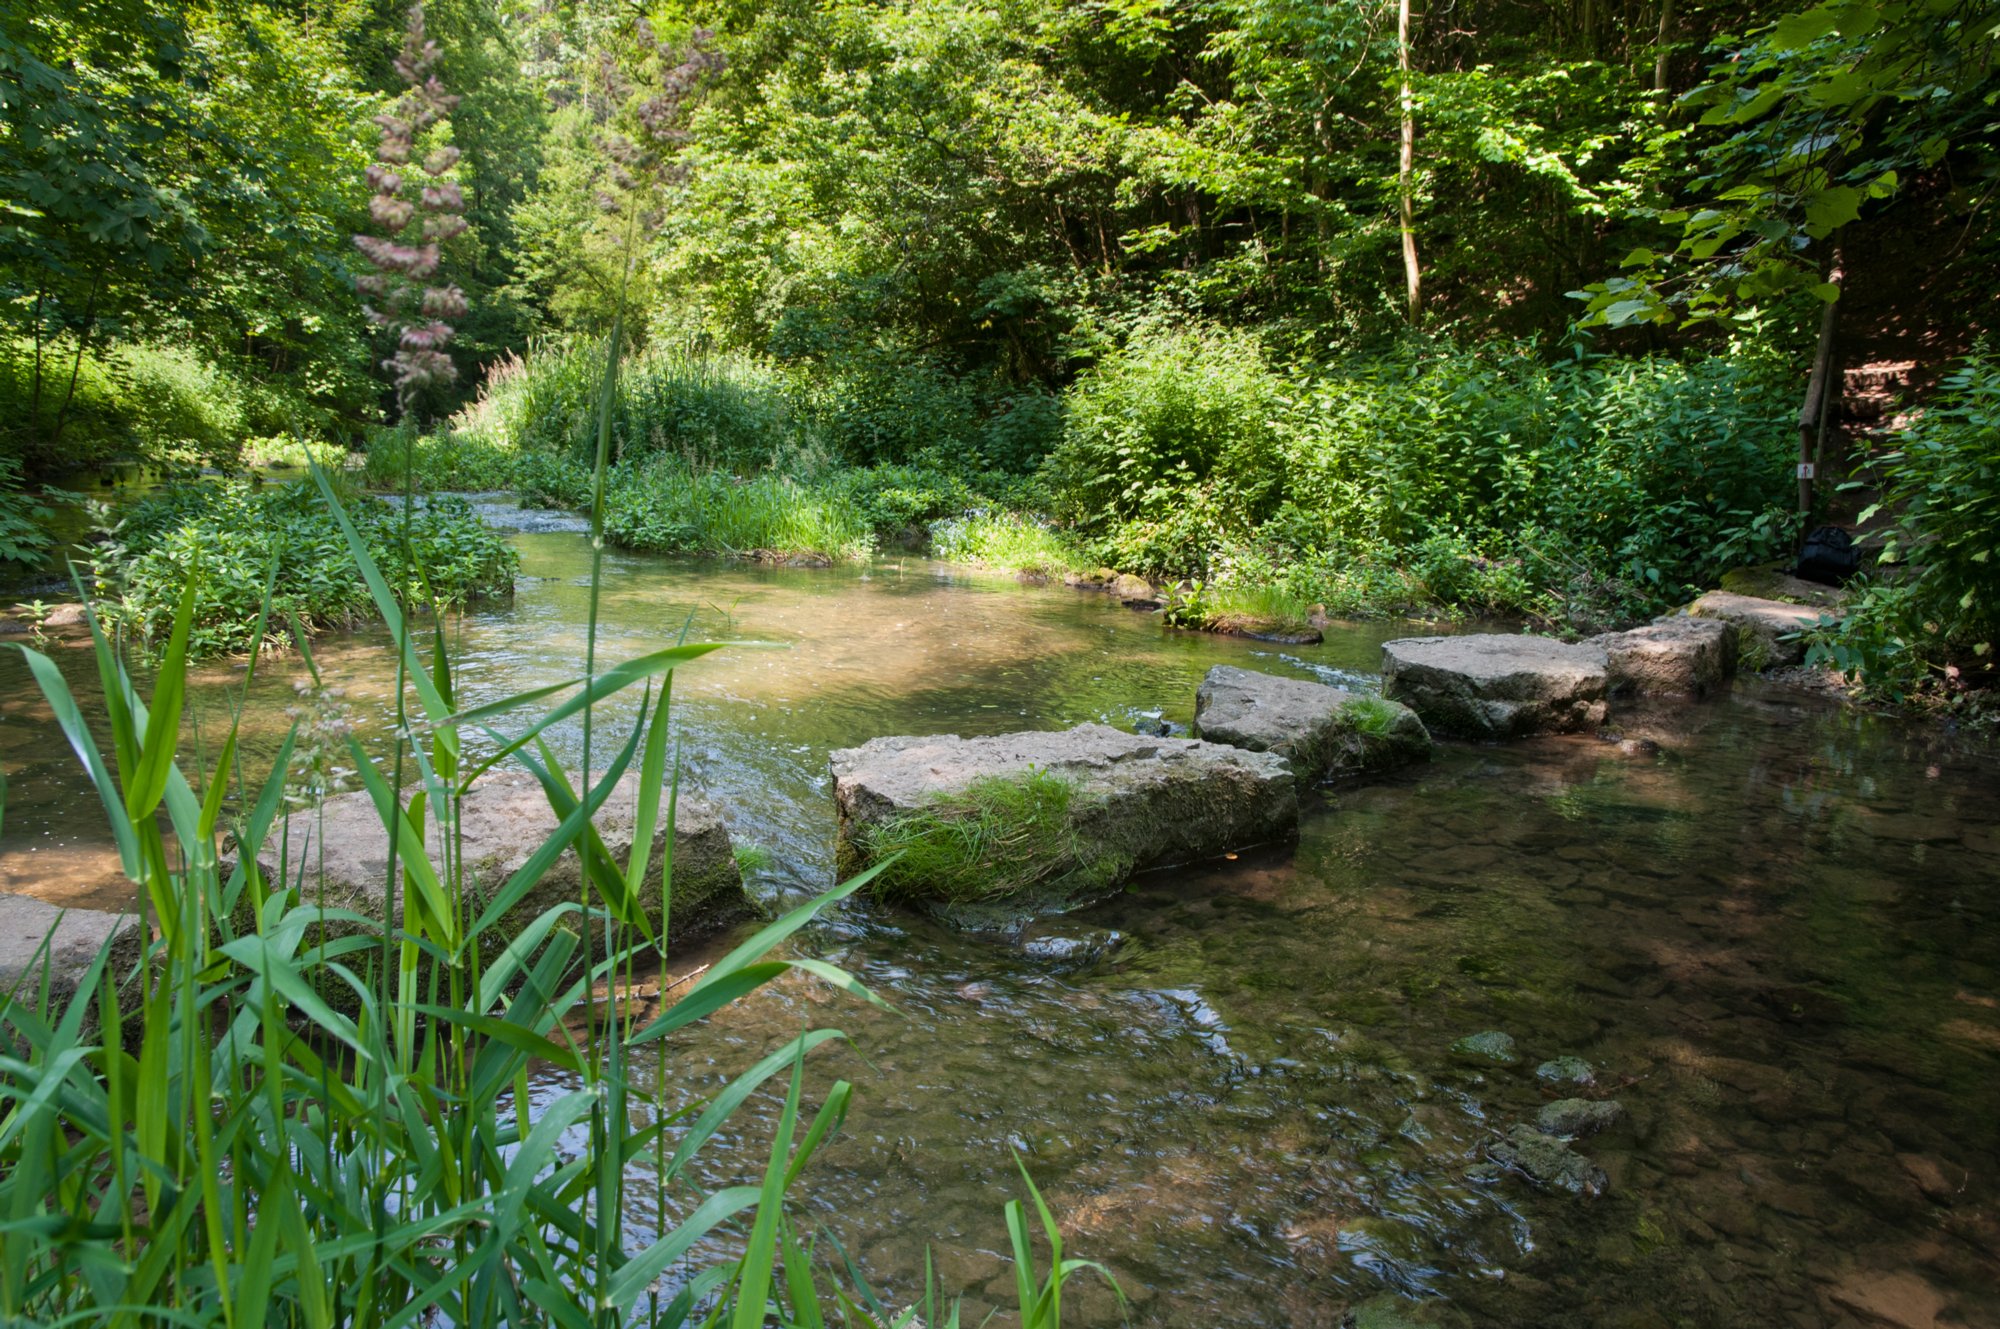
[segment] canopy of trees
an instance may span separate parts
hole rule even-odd
[[[1870,225],[1920,229],[1930,285],[1958,293],[1992,290],[1996,7],[1992,0],[1853,0],[1777,17],[1735,0],[1474,0],[1449,7],[1289,0],[791,0],[631,5],[592,0],[437,0],[428,16],[463,104],[451,123],[471,223],[445,256],[472,309],[456,344],[458,394],[536,335],[600,331],[621,288],[636,302],[635,337],[724,346],[904,384],[940,374],[968,382],[985,411],[1068,381],[1140,319],[1193,317],[1252,330],[1275,355],[1321,363],[1399,335],[1409,320],[1460,338],[1533,335],[1551,347],[1580,321],[1624,329],[1607,345],[1658,350],[1688,337],[1687,324],[1726,319],[1803,350],[1841,284],[1840,238]],[[10,451],[33,467],[130,444],[84,400],[155,372],[134,348],[163,345],[228,377],[243,432],[351,435],[393,407],[373,371],[382,354],[351,295],[352,233],[365,228],[371,122],[397,91],[389,57],[403,13],[391,0],[200,2],[167,10],[127,0],[69,5],[9,6],[0,33],[0,295]],[[1961,298],[1934,323],[1983,322],[1991,312]]]

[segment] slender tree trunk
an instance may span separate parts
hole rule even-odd
[[[80,373],[80,367],[95,320],[95,311],[102,280],[101,276],[94,278],[84,313],[66,392],[49,439],[51,450],[57,446],[64,431]]]
[[[1401,133],[1399,179],[1401,242],[1406,285],[1408,319],[1414,327],[1421,316],[1421,276],[1414,229],[1413,177],[1415,132],[1412,89],[1410,81],[1410,0],[1398,0],[1398,60],[1401,77],[1400,92]]]
[[[1826,422],[1838,393],[1839,370],[1835,346],[1838,317],[1838,299],[1823,306],[1815,358],[1798,419],[1800,438],[1798,476],[1798,501],[1802,538],[1810,522],[1814,499],[1817,464]],[[1844,275],[1840,246],[1836,240],[1826,281],[1839,287]]]
[[[38,288],[34,309],[35,344],[29,417],[29,427],[32,431],[38,427],[44,378],[44,365],[46,341],[43,313],[46,291]]]
[[[1669,56],[1668,41],[1674,10],[1674,0],[1662,0],[1656,47],[1653,87],[1654,92],[1666,91],[1669,68]]]

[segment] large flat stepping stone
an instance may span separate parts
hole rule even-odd
[[[1606,655],[1609,687],[1613,693],[1703,696],[1724,686],[1735,672],[1739,650],[1738,633],[1734,626],[1714,619],[1682,616],[1662,619],[1640,628],[1589,638],[1586,644],[1602,648]]]
[[[1414,712],[1399,703],[1356,694],[1324,684],[1221,665],[1211,668],[1197,691],[1195,737],[1252,751],[1276,753],[1290,762],[1301,785],[1310,785],[1328,777],[1388,769],[1429,758],[1432,744],[1427,730]]]
[[[956,925],[1010,931],[1033,918],[1072,909],[1105,897],[1137,870],[1210,858],[1294,834],[1299,803],[1292,768],[1282,756],[1195,740],[1140,736],[1095,723],[1068,730],[967,738],[954,735],[885,737],[830,754],[838,816],[838,849],[842,872],[849,875],[898,850],[905,854],[879,881],[883,893],[924,904]]]
[[[0,893],[0,995],[12,993],[16,1001],[32,1007],[38,1000],[46,971],[52,1015],[58,1016],[67,1006],[85,972],[108,943],[112,948],[110,975],[122,983],[138,959],[141,933],[134,914],[71,908],[67,910],[29,896]]]
[[[372,917],[381,916],[389,868],[387,835],[371,797],[364,791],[326,798],[321,810],[295,813],[271,829],[258,861],[268,881],[276,882],[281,843],[286,861],[285,882],[307,903],[347,909]],[[460,839],[469,923],[559,825],[539,782],[525,771],[493,771],[480,779],[461,807]],[[753,913],[726,828],[712,803],[682,788],[674,822],[670,939],[677,944],[704,936]],[[582,866],[573,849],[565,851],[532,889],[503,916],[491,944],[503,945],[548,907],[580,899]],[[616,786],[594,819],[601,839],[619,866],[628,863],[635,829],[639,778],[629,774]],[[664,800],[640,897],[647,915],[657,928],[662,906],[662,862],[668,838]],[[436,821],[426,818],[432,862],[442,864]]]
[[[1597,728],[1606,718],[1607,658],[1603,648],[1523,635],[1475,634],[1469,635],[1391,640],[1383,645],[1383,697],[1409,705],[1433,732],[1481,740],[1500,740]]]
[[[1722,621],[1738,629],[1738,658],[1744,666],[1753,670],[1792,666],[1802,662],[1806,648],[1804,642],[1782,638],[1815,625],[1823,613],[1830,612],[1822,608],[1747,596],[1726,591],[1707,591],[1686,610],[1694,618]]]

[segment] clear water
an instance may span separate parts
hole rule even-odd
[[[1140,879],[1126,894],[1048,930],[1123,943],[1094,959],[1057,959],[860,904],[807,940],[895,1003],[890,1016],[797,984],[742,1003],[669,1051],[668,1094],[695,1099],[803,1026],[844,1028],[853,1042],[815,1061],[817,1084],[853,1079],[857,1106],[799,1196],[880,1288],[906,1297],[921,1284],[925,1244],[973,1314],[1012,1302],[1001,1215],[1018,1149],[1080,1252],[1109,1266],[1144,1326],[1335,1326],[1357,1305],[1389,1294],[1425,1323],[1568,1325],[2000,1325],[2000,756],[1992,748],[1745,681],[1725,700],[1620,717],[1664,751],[1634,756],[1588,735],[1491,748],[1447,747],[1427,770],[1314,797],[1296,845]],[[860,571],[716,567],[613,555],[604,606],[604,659],[659,648],[683,631],[783,644],[713,655],[677,677],[674,695],[685,775],[724,804],[736,837],[770,852],[753,889],[775,907],[832,881],[828,749],[898,732],[992,732],[1161,717],[1185,727],[1199,676],[1214,663],[1364,681],[1399,624],[1358,625],[1308,649],[1172,633],[1102,597],[892,560]],[[81,904],[122,899],[93,804],[18,661],[0,655],[0,755],[9,783],[0,886]],[[467,693],[481,699],[579,672],[588,592],[585,542],[559,529],[518,535],[525,573],[517,598],[460,624]],[[1537,1062],[1582,1056],[1627,1123],[1577,1146],[1610,1177],[1596,1198],[1542,1190],[1486,1160],[1489,1144],[1564,1092],[1537,1079]],[[320,645],[350,722],[377,737],[389,706],[378,643],[364,636]],[[761,1098],[711,1150],[710,1182],[754,1172],[772,1102]],[[248,714],[255,749],[268,752],[297,707],[290,669],[263,677]],[[1502,1068],[1453,1057],[1453,1040],[1489,1028],[1513,1035],[1522,1061]],[[218,732],[240,667],[220,666],[197,689],[203,728]],[[1074,1285],[1072,1325],[1119,1324],[1112,1295],[1087,1280]],[[64,651],[84,691],[83,653]],[[638,1200],[635,1234],[657,1221]]]

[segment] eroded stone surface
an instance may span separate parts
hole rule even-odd
[[[1429,758],[1430,736],[1414,712],[1399,703],[1364,697],[1312,681],[1286,678],[1228,666],[1216,666],[1209,671],[1197,693],[1195,727],[1196,737],[1252,751],[1276,753],[1290,761],[1301,784],[1311,784],[1329,776],[1379,770]]]
[[[1587,1195],[1601,1194],[1608,1188],[1608,1179],[1602,1169],[1558,1139],[1527,1126],[1515,1126],[1504,1138],[1489,1144],[1487,1152],[1492,1160],[1543,1187]]]
[[[1588,1136],[1613,1127],[1624,1119],[1623,1106],[1614,1100],[1589,1100],[1578,1098],[1566,1098],[1545,1104],[1537,1113],[1536,1126],[1545,1134],[1573,1138]]]
[[[1607,663],[1607,680],[1610,691],[1646,695],[1705,695],[1723,686],[1735,674],[1739,639],[1732,626],[1717,619],[1677,616],[1624,632],[1603,634],[1584,643],[1604,649]]]
[[[1462,636],[1398,639],[1383,644],[1383,697],[1409,705],[1432,731],[1476,739],[1495,740],[1590,729],[1602,724],[1606,716],[1607,660],[1603,648],[1525,635],[1475,634]]]
[[[388,873],[387,837],[370,795],[360,792],[327,798],[321,810],[296,813],[272,829],[258,861],[267,878],[276,881],[281,843],[285,845],[285,880],[305,900],[379,917]],[[460,831],[464,877],[471,894],[468,918],[475,917],[558,826],[540,783],[524,771],[501,771],[483,776],[463,803]],[[674,942],[696,939],[752,913],[727,831],[713,805],[683,788],[678,799],[673,836],[673,884],[669,930]],[[580,898],[581,864],[573,850],[566,850],[531,890],[503,916],[494,939],[503,944],[550,906]],[[617,785],[596,816],[595,825],[608,851],[620,866],[629,861],[636,819],[639,778],[630,774]],[[663,805],[640,898],[649,918],[658,921],[662,904],[662,864],[668,835]],[[426,820],[433,862],[442,861],[435,822]]]
[[[64,909],[27,896],[0,893],[0,994],[15,993],[16,999],[32,1005],[38,998],[46,964],[51,1010],[58,1013],[65,1009],[83,975],[107,943],[112,946],[111,963],[113,976],[121,981],[138,959],[140,934],[135,916],[87,909]]]
[[[1297,791],[1289,764],[1275,753],[1251,752],[1215,743],[1129,734],[1097,723],[1066,730],[965,738],[954,735],[886,737],[830,754],[838,815],[838,847],[844,871],[857,870],[870,862],[870,830],[892,819],[937,807],[984,778],[1023,777],[1039,770],[1071,782],[1075,791],[1068,813],[1073,833],[1051,862],[1039,867],[1036,890],[993,902],[991,910],[954,902],[938,911],[959,923],[992,928],[1090,903],[1140,869],[1209,858],[1294,834],[1298,820]],[[925,899],[922,882],[908,882],[901,889]]]
[[[1816,623],[1824,609],[1746,596],[1726,591],[1709,591],[1697,599],[1686,612],[1694,618],[1715,620],[1730,624],[1738,630],[1738,658],[1745,667],[1757,670],[1796,665],[1804,658],[1805,646],[1801,641],[1783,639]]]

